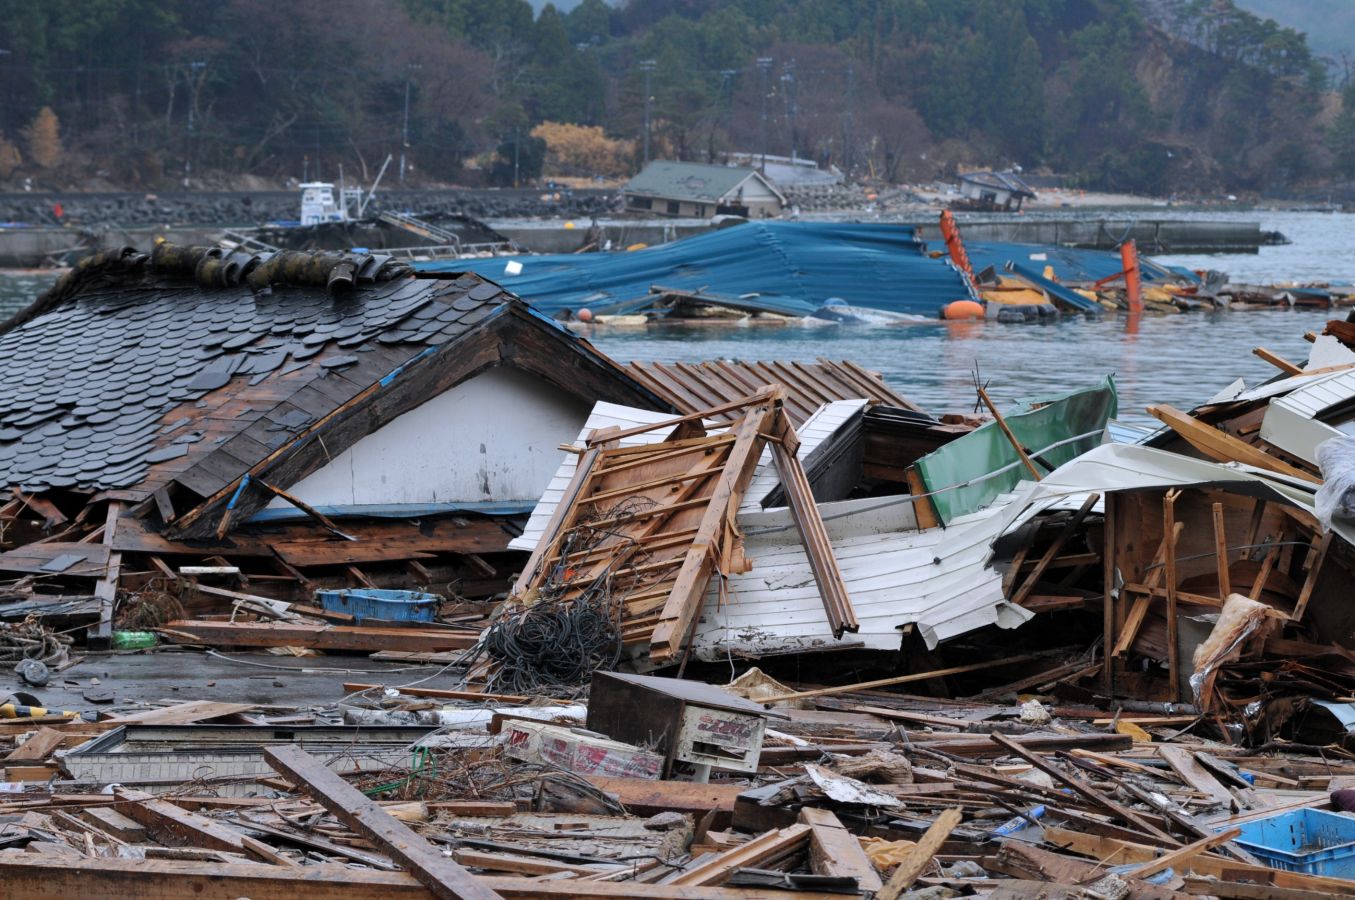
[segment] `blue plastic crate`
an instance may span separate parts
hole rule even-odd
[[[375,620],[398,622],[433,622],[441,598],[436,595],[415,591],[375,589],[344,589],[332,591],[317,591],[316,595],[321,607],[330,612],[344,613],[354,616],[356,621]]]
[[[1316,875],[1341,878],[1355,878],[1355,817],[1314,809],[1299,809],[1239,825],[1242,832],[1236,842],[1274,868]]]

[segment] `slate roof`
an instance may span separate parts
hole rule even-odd
[[[286,443],[290,437],[428,349],[450,342],[511,304],[526,306],[494,284],[470,274],[451,274],[444,280],[415,279],[406,265],[384,256],[283,252],[264,256],[161,244],[150,255],[129,248],[86,259],[31,307],[0,327],[0,487],[35,492],[51,489],[129,490],[146,495],[172,479],[206,496]]]
[[[780,193],[754,169],[750,168],[658,160],[651,162],[625,185],[622,193],[669,199],[714,203],[734,191],[745,181],[751,177],[758,179],[780,197]]]

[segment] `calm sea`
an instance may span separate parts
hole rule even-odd
[[[694,361],[727,358],[811,361],[817,357],[852,360],[882,373],[896,389],[930,411],[961,411],[974,409],[976,372],[998,401],[1065,391],[1113,374],[1119,387],[1122,418],[1146,424],[1145,405],[1160,402],[1186,407],[1201,403],[1239,376],[1252,384],[1274,375],[1275,369],[1251,354],[1254,347],[1263,346],[1291,360],[1303,362],[1308,348],[1301,335],[1344,313],[1318,310],[1188,314],[1146,318],[1131,329],[1122,317],[1106,316],[1099,320],[1066,319],[1050,325],[1002,325],[994,323],[925,323],[892,328],[806,327],[683,327],[595,330],[589,336],[596,346],[620,360]],[[1281,231],[1294,242],[1248,255],[1157,256],[1161,262],[1228,271],[1235,281],[1254,283],[1342,281],[1355,284],[1355,215],[1324,213],[1260,213],[1220,213],[1217,218],[1260,220],[1263,228]],[[51,283],[51,275],[0,274],[0,318],[28,302]],[[1215,217],[1154,209],[1152,217]]]

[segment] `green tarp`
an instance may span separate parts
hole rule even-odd
[[[916,465],[942,522],[948,524],[956,518],[981,509],[1031,475],[996,422],[990,422],[920,459]],[[1077,457],[1101,443],[1103,431],[1108,421],[1117,414],[1117,397],[1112,376],[1108,376],[1098,385],[1057,396],[1018,401],[1015,409],[1002,411],[1006,422],[1043,474]]]

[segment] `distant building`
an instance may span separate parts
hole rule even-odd
[[[960,174],[960,191],[966,202],[958,205],[968,209],[1012,211],[1020,210],[1025,199],[1035,199],[1036,194],[1024,180],[1013,172],[974,171]]]
[[[672,161],[653,161],[625,185],[623,193],[628,211],[656,213],[660,215],[704,218],[719,214],[739,215],[751,218],[779,217],[786,204],[786,198],[771,182],[754,169]]]

